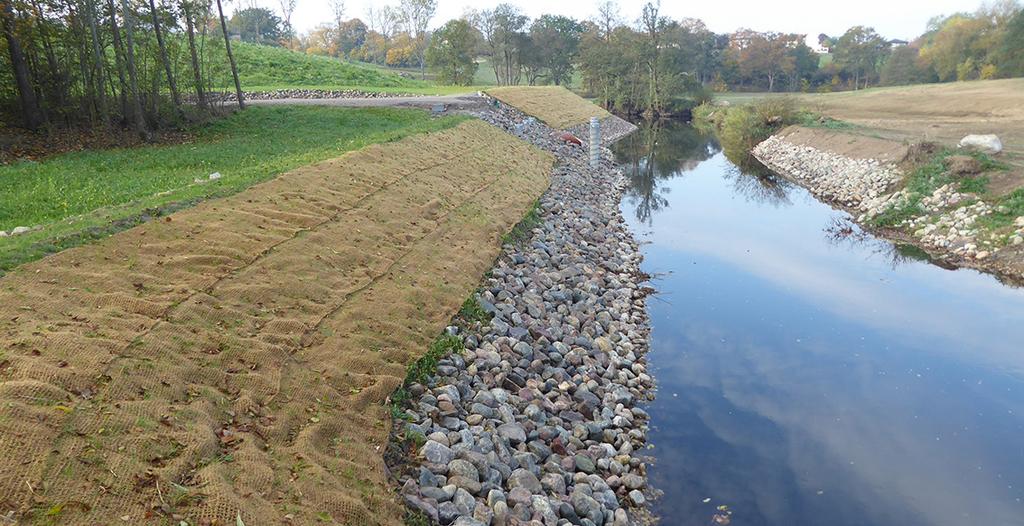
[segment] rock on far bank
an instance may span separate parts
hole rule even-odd
[[[990,154],[997,154],[1001,152],[1003,148],[1002,142],[997,135],[991,134],[972,134],[964,137],[960,140],[958,146],[961,148],[968,148],[973,149]]]
[[[404,475],[401,490],[406,503],[441,524],[480,524],[492,526],[577,524],[595,526],[632,524],[629,512],[645,504],[646,465],[638,453],[645,444],[648,416],[640,404],[651,396],[653,385],[645,361],[649,330],[639,251],[617,207],[627,182],[608,159],[597,170],[588,168],[586,150],[554,139],[553,130],[535,121],[524,127],[525,116],[509,107],[480,114],[481,118],[556,154],[559,162],[552,175],[552,185],[539,202],[541,221],[525,243],[508,244],[477,296],[479,302],[494,318],[464,330],[448,329],[463,339],[465,351],[442,359],[427,385],[412,385],[406,432],[418,432],[428,439],[419,450],[420,465]]]

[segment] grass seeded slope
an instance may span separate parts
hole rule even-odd
[[[383,458],[392,423],[386,401],[476,287],[501,250],[501,239],[548,186],[553,156],[477,119],[444,130],[368,147],[285,173],[262,184],[21,267],[0,278],[0,331],[10,343],[0,354],[0,494],[14,524],[108,525],[207,524],[400,526],[405,507],[389,485]],[[457,340],[436,343],[430,355],[436,358]]]
[[[557,86],[545,86],[543,87],[508,87],[496,88],[487,90],[488,94],[503,102],[539,119],[554,128],[565,129],[588,122],[591,117],[605,118],[610,115],[606,110],[580,97],[563,87]]]
[[[229,195],[294,168],[335,157],[370,144],[391,141],[417,133],[448,128],[461,120],[457,118],[432,119],[426,111],[378,108],[357,109],[330,107],[253,107],[196,131],[192,141],[184,144],[70,153],[54,156],[39,162],[21,162],[0,167],[0,230],[9,231],[18,226],[41,227],[38,231],[17,236],[0,238],[0,273],[29,260],[123,229],[148,216],[157,215],[213,197]],[[222,178],[210,182],[208,176],[216,171]]]

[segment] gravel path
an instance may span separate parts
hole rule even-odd
[[[411,401],[404,407],[408,423],[397,423],[401,434],[426,438],[416,453],[417,465],[398,467],[404,501],[441,525],[504,526],[527,524],[627,525],[643,521],[647,467],[638,453],[645,444],[648,416],[639,405],[653,396],[653,379],[645,372],[649,330],[639,252],[618,208],[626,180],[608,157],[596,170],[588,167],[586,149],[564,143],[553,130],[511,108],[481,111],[477,116],[555,154],[559,162],[553,171],[551,187],[539,201],[540,222],[526,242],[504,245],[502,254],[476,297],[493,319],[447,330],[462,339],[466,350],[442,360],[426,385],[410,385]],[[604,120],[603,135],[610,142],[636,129],[615,116]]]

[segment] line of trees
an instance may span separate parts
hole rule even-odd
[[[6,115],[19,115],[25,128],[89,126],[131,128],[148,141],[156,130],[181,124],[184,119],[204,116],[214,108],[208,96],[214,85],[224,86],[227,80],[217,73],[230,68],[239,107],[244,105],[221,0],[174,0],[168,1],[147,0],[0,0],[0,20],[4,36],[0,49],[0,108]]]

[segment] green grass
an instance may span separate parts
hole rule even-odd
[[[475,322],[486,323],[490,321],[492,317],[481,305],[474,294],[465,300],[459,311],[458,316],[462,319],[471,323]],[[2,360],[2,353],[0,353],[0,360]]]
[[[348,87],[365,86],[394,89],[401,88],[426,88],[428,84],[418,80],[403,78],[397,74],[376,68],[331,57],[311,55],[283,48],[238,42],[232,46],[238,66],[240,80],[244,90],[251,90],[253,86],[276,86],[299,87],[322,86],[344,86]]]
[[[17,226],[42,226],[40,231],[0,239],[0,273],[30,260],[122,230],[147,219],[211,198],[229,195],[297,167],[332,158],[370,144],[396,140],[412,134],[448,128],[463,120],[462,116],[432,119],[427,111],[406,109],[317,107],[253,107],[195,131],[193,141],[184,144],[66,153],[37,162],[20,162],[0,167],[0,230],[10,230]],[[195,178],[205,179],[212,172],[222,173],[221,179],[203,184],[192,184]]]
[[[945,164],[946,158],[952,155],[961,155],[965,153],[951,149],[944,149],[935,155],[927,162],[917,167],[905,181],[905,188],[909,194],[907,199],[897,206],[892,207],[872,219],[871,224],[881,227],[894,227],[907,220],[923,215],[925,212],[920,204],[922,199],[933,194],[939,187],[958,182],[958,191],[962,193],[970,192],[982,195],[986,193],[989,179],[983,175],[972,178],[958,178],[947,171]],[[1006,169],[1005,165],[980,152],[966,153],[979,161],[982,172]],[[1010,200],[1013,194],[1001,201]]]
[[[534,201],[530,208],[521,221],[514,226],[511,231],[502,237],[502,243],[519,243],[531,237],[532,231],[541,221],[539,209],[539,201]]]
[[[995,230],[1011,226],[1017,217],[1024,216],[1024,188],[1013,191],[995,204],[993,213],[979,218],[978,222],[982,225],[990,229]]]

